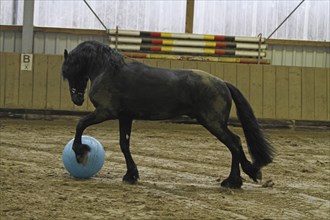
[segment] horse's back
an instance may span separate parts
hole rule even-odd
[[[178,99],[186,105],[196,105],[197,102],[203,103],[222,96],[231,101],[230,93],[224,81],[221,79],[205,71],[193,69],[170,69],[153,67],[140,63],[136,62],[127,67],[132,71],[129,77],[134,78],[133,82],[138,82],[139,85],[147,87],[146,89],[152,88],[151,92],[157,94],[159,97],[166,96],[175,100]]]
[[[223,80],[205,71],[193,69],[167,69],[151,67],[147,67],[152,73],[150,74],[156,74],[160,77],[162,82],[160,82],[166,86],[160,86],[157,90],[163,88],[166,93],[170,95],[168,98],[175,100],[177,100],[177,104],[184,106],[187,109],[188,115],[195,116],[203,112],[221,112],[221,114],[229,114],[231,106],[231,100],[232,100],[230,92]],[[166,78],[165,83],[162,79]]]

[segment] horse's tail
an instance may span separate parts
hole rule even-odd
[[[229,89],[237,109],[237,116],[241,122],[247,143],[249,152],[253,161],[253,163],[258,169],[272,162],[274,155],[274,149],[267,140],[266,140],[250,105],[239,90],[231,84],[226,82],[226,84]]]

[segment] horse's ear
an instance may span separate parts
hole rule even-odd
[[[68,57],[68,52],[65,48],[64,53],[64,59],[66,60]]]

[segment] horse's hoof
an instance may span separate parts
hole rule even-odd
[[[252,170],[251,168],[250,173],[248,173],[249,177],[255,182],[257,183],[257,182],[262,180],[262,173],[260,169],[261,168],[258,168],[254,166],[252,166]]]
[[[123,178],[123,182],[129,184],[133,184],[137,183],[138,179],[138,178],[130,176],[126,174]]]
[[[139,174],[137,169],[136,169],[132,172],[128,172],[124,175],[123,180],[123,182],[130,184],[134,184],[137,183],[137,182],[139,178]]]
[[[262,180],[262,173],[260,169],[254,168],[255,169],[251,169],[250,172],[247,173],[250,178],[255,182],[257,183]]]
[[[262,179],[262,173],[259,167],[256,166],[251,164],[245,164],[245,166],[242,166],[244,172],[255,182],[261,181]]]
[[[226,188],[239,189],[240,189],[243,183],[242,184],[242,180],[241,177],[233,178],[230,177],[228,178],[223,181],[222,180],[221,186]]]
[[[78,147],[76,146],[73,147],[74,153],[75,151],[77,163],[81,164],[85,166],[87,164],[88,160],[88,154],[90,151],[90,147],[88,145],[82,144]]]
[[[254,177],[251,178],[254,180],[254,182],[258,182],[258,180],[261,181],[262,179],[262,173],[260,170],[255,173]]]

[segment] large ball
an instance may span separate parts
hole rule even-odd
[[[100,171],[104,163],[105,157],[105,153],[104,149],[102,145],[98,140],[93,137],[84,135],[82,138],[82,143],[87,145],[90,147],[90,151],[88,154],[88,159],[86,164],[84,165],[77,162],[75,153],[72,149],[74,139],[70,140],[66,145],[63,151],[62,158],[64,165],[67,170],[73,177],[80,178],[89,178],[93,176]]]

